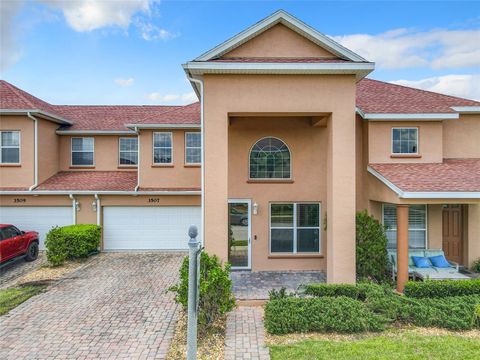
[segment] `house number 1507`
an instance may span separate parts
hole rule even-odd
[[[160,201],[160,199],[158,198],[149,198],[148,201],[150,203],[159,203]]]

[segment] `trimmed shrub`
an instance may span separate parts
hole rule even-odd
[[[78,225],[73,225],[62,227],[54,227],[47,233],[45,243],[47,251],[46,253],[48,261],[55,266],[63,264],[67,260],[72,259],[83,258],[87,257],[98,250],[101,238],[101,227],[96,225],[88,224],[82,224]]]
[[[404,291],[406,296],[414,298],[442,298],[454,296],[480,295],[480,279],[474,280],[450,280],[430,281],[418,282],[410,281],[406,283]]]
[[[471,271],[478,273],[480,273],[480,258],[476,260],[475,260],[470,268]]]
[[[386,290],[392,292],[388,288],[386,289],[380,285],[371,283],[347,284],[325,284],[310,284],[304,286],[304,294],[319,297],[333,297],[344,296],[361,301],[365,301],[367,297],[378,296],[384,296]]]
[[[372,216],[368,215],[367,211],[357,212],[356,219],[356,267],[357,277],[361,279],[369,279],[381,282],[388,278],[387,238],[385,233],[386,227]]]
[[[300,298],[289,297],[281,299],[272,300],[267,303],[265,307],[265,327],[270,334],[283,334],[299,332],[301,333],[310,332],[325,332],[356,333],[370,331],[378,331],[383,330],[385,326],[385,322],[381,317],[377,316],[367,309],[362,302],[343,296],[338,297]]]
[[[229,275],[230,266],[227,262],[223,267],[218,257],[214,255],[210,256],[203,251],[200,257],[200,285],[199,302],[198,319],[199,331],[203,332],[218,319],[223,315],[232,310],[235,306],[235,299],[232,290],[232,282]],[[180,271],[180,283],[168,289],[176,294],[175,301],[183,306],[186,311],[188,304],[188,275],[189,259],[188,256],[184,258]]]

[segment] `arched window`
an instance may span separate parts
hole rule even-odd
[[[272,137],[268,137],[258,140],[250,151],[249,162],[250,179],[291,179],[291,160],[290,151],[287,146],[282,140]]]

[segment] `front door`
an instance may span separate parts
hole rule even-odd
[[[457,263],[462,264],[463,260],[462,232],[463,228],[462,219],[462,205],[445,205],[443,209],[443,250],[447,259]]]
[[[251,240],[250,231],[251,227],[250,220],[250,200],[229,200],[228,207],[228,259],[233,269],[250,269],[251,265],[250,258],[251,249],[250,246]]]

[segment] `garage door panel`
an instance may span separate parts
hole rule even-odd
[[[57,226],[64,226],[72,224],[72,207],[0,207],[0,223],[5,223],[12,224],[19,228],[20,230],[27,231],[31,230],[39,232],[40,249],[45,249],[44,244],[45,236],[52,227]]]
[[[127,250],[131,249],[148,250],[152,249],[167,250],[183,250],[188,249],[188,227],[192,224],[200,225],[200,208],[189,206],[174,206],[170,207],[104,207],[103,211],[104,217],[104,250]]]

